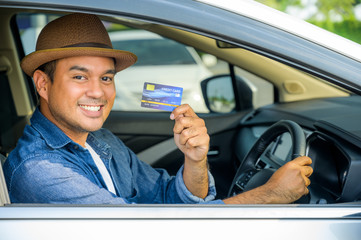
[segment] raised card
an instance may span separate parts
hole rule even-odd
[[[145,82],[144,84],[142,97],[141,104],[142,107],[151,108],[161,110],[170,111],[174,111],[172,110],[177,107],[181,104],[183,89],[184,88],[172,86],[153,83]]]

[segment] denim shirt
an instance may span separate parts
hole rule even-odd
[[[187,190],[182,177],[183,167],[178,171],[176,176],[170,177],[164,169],[155,169],[141,161],[137,157],[131,150],[127,148],[121,140],[105,128],[88,134],[87,142],[101,158],[110,174],[116,190],[116,195],[107,190],[105,183],[88,150],[73,141],[68,137],[55,125],[51,122],[37,109],[31,119],[31,125],[26,127],[23,135],[19,140],[17,146],[10,154],[4,165],[4,172],[10,197],[12,203],[44,203],[67,204],[105,204],[150,203],[185,203],[189,204],[202,203],[209,203],[218,204],[224,202],[220,200],[214,200],[216,194],[213,177],[209,174],[209,190],[208,195],[204,200],[193,195]]]

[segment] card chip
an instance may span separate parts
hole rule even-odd
[[[154,91],[155,87],[155,85],[149,84],[147,84],[146,90],[153,91]]]

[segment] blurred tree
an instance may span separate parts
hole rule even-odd
[[[337,0],[316,0],[315,4],[319,10],[317,14],[322,14],[326,21],[330,20],[331,22],[335,15],[339,15],[344,19],[350,19],[354,18],[353,7],[361,2],[361,0],[341,0],[343,1]],[[303,8],[302,0],[256,0],[259,2],[271,7],[279,10],[285,12],[289,6],[297,6]],[[318,16],[312,16],[313,19]]]
[[[353,9],[353,4],[355,4],[355,0],[341,0],[343,1],[335,0],[318,0],[316,4],[318,7],[319,11],[323,13],[325,17],[329,19],[331,14],[337,14],[341,15],[345,19],[349,18],[354,16]]]
[[[288,6],[302,6],[301,1],[302,0],[255,0],[263,4],[279,10],[285,12]]]
[[[327,27],[330,31],[334,29],[334,21],[336,17],[341,17],[341,21],[346,20],[354,20],[355,16],[353,10],[353,5],[355,4],[355,0],[341,0],[343,1],[335,0],[319,0],[315,3],[318,8],[320,14],[321,13],[325,19],[325,23]],[[310,19],[308,20],[312,20],[314,19]]]
[[[310,16],[306,21],[340,35],[356,42],[361,43],[361,22],[357,20],[355,15],[354,8],[356,5],[361,4],[361,0],[313,0],[314,4],[318,10],[315,14]],[[310,5],[311,0],[289,0],[255,0],[264,4],[284,12],[287,12],[287,7],[297,7],[303,10],[309,3]]]

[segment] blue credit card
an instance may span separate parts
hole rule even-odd
[[[169,111],[173,111],[174,108],[178,107],[181,103],[183,88],[179,87],[165,85],[146,82],[145,81],[143,89],[143,93],[141,103],[141,107],[151,108],[161,110]]]

